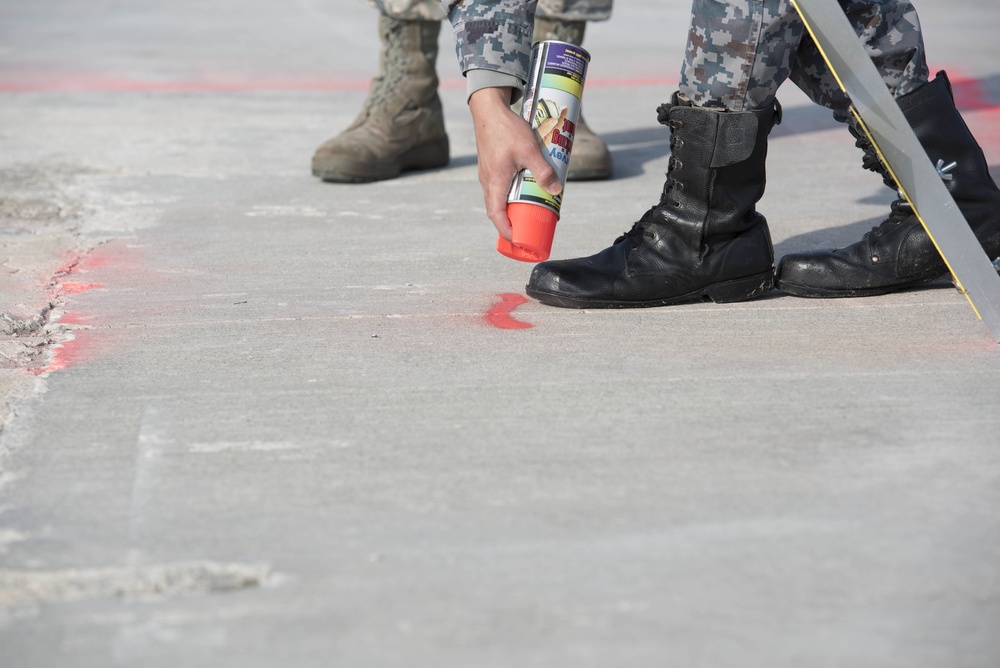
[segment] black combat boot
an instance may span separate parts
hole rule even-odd
[[[890,216],[856,243],[841,249],[796,253],[783,256],[777,274],[778,289],[793,295],[805,297],[853,297],[886,294],[937,279],[947,274],[947,267],[908,203],[901,198],[892,203]],[[985,156],[955,106],[950,84],[944,72],[940,72],[936,79],[896,101],[932,162],[936,165],[965,219],[992,260],[1000,256],[1000,191],[990,175]],[[851,131],[865,152],[864,167],[882,175],[886,185],[894,189],[896,185],[862,130],[853,121]]]
[[[588,258],[543,262],[534,268],[527,287],[527,294],[549,305],[577,308],[620,308],[657,306],[708,299],[718,302],[738,302],[767,293],[773,286],[773,250],[765,218],[753,208],[764,192],[767,135],[780,118],[779,105],[758,111],[734,112],[692,106],[689,100],[675,93],[671,102],[658,108],[658,121],[671,128],[671,155],[665,184],[659,203],[646,212],[630,231],[618,238],[610,248]]]

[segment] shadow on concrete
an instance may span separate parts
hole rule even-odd
[[[776,258],[788,253],[815,250],[826,250],[843,247],[859,240],[874,227],[878,226],[884,220],[882,216],[849,223],[841,226],[821,228],[790,237],[773,245]]]
[[[814,230],[782,240],[774,245],[776,258],[785,253],[807,250],[840,248],[860,240],[865,233],[882,223],[885,218],[880,216],[835,227],[830,227]],[[891,202],[896,196],[887,188],[877,188],[870,194],[855,201],[860,203],[878,205],[885,204],[885,216],[889,215]],[[989,169],[995,180],[1000,174],[1000,165],[992,165]]]
[[[478,159],[476,154],[466,154],[468,155],[454,156],[452,157],[445,169],[450,168],[458,168],[477,165]]]

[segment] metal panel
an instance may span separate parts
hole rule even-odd
[[[852,110],[884,161],[903,195],[910,204],[949,268],[956,286],[968,299],[978,317],[982,319],[996,340],[1000,343],[1000,276],[975,236],[886,86],[838,3],[834,0],[790,0],[801,17],[840,86],[852,101]]]

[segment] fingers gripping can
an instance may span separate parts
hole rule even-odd
[[[521,115],[535,130],[543,154],[558,176],[561,183],[565,184],[577,124],[579,120],[582,95],[590,54],[579,46],[555,40],[537,42],[533,47]],[[563,197],[551,195],[538,185],[529,170],[521,170],[514,179],[508,198],[507,213],[513,227],[513,242],[498,238],[497,250],[505,256],[528,262],[538,262],[548,259]]]

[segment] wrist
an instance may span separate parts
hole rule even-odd
[[[470,108],[474,114],[479,111],[493,110],[499,108],[504,108],[509,109],[510,105],[510,101],[513,89],[509,87],[486,87],[473,92],[468,101]]]
[[[463,73],[466,79],[466,92],[467,100],[479,90],[486,88],[507,88],[511,90],[512,103],[515,97],[520,98],[524,81],[515,76],[498,71],[485,69],[472,69]]]

